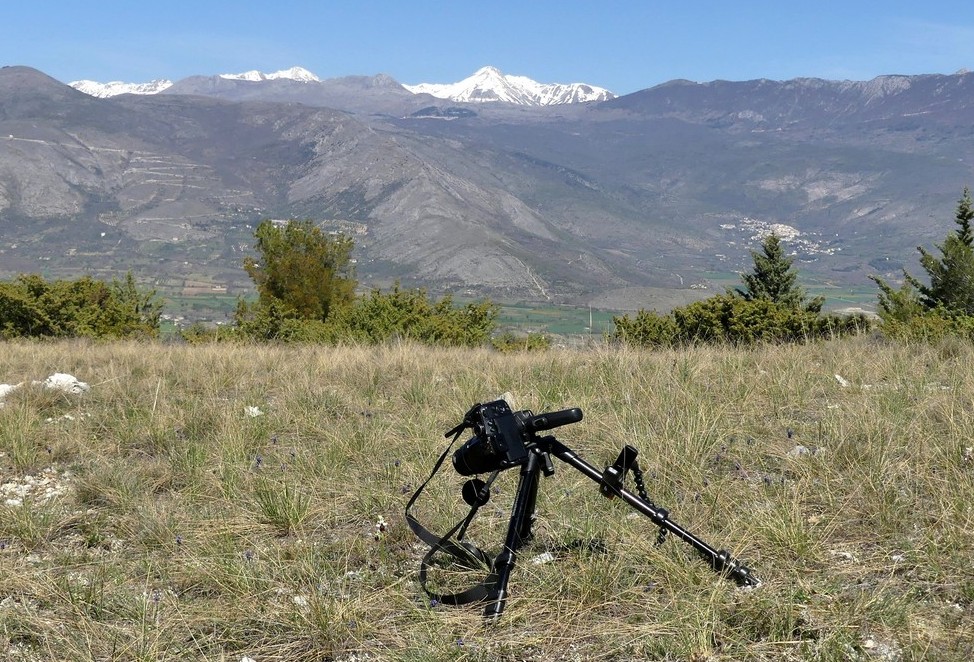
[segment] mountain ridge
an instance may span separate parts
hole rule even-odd
[[[492,66],[485,66],[471,76],[456,83],[404,85],[383,74],[378,75],[413,93],[461,102],[482,102],[497,101],[523,105],[553,105],[602,101],[616,96],[603,88],[581,83],[562,84],[554,83],[540,83],[524,76],[505,75]],[[122,94],[158,94],[175,85],[169,79],[159,79],[146,83],[126,83],[119,81],[104,83],[88,80],[71,81],[68,85],[96,97],[105,98]],[[287,80],[305,83],[326,83],[311,71],[299,66],[295,66],[288,69],[267,73],[255,70],[234,74],[216,74],[221,79],[259,83],[276,80]],[[202,78],[193,75],[191,79]]]
[[[123,94],[136,94],[143,95],[160,93],[173,85],[173,81],[166,79],[158,79],[143,83],[128,83],[121,81],[113,81],[105,83],[89,80],[71,81],[70,86],[88,95],[102,98],[106,98]]]
[[[103,98],[107,98],[124,94],[149,95],[161,93],[173,86],[174,82],[168,79],[157,79],[144,83],[132,83],[120,81],[113,81],[106,83],[85,79],[68,82],[69,86],[92,96]],[[256,82],[284,79],[302,82],[320,82],[319,78],[308,70],[298,66],[274,72],[268,74],[255,70],[234,74],[230,73],[218,74],[218,78]]]
[[[441,291],[498,298],[654,307],[638,293],[665,290],[685,299],[703,296],[745,266],[757,236],[773,227],[787,227],[803,276],[836,288],[859,286],[872,274],[897,276],[916,259],[915,247],[942,240],[961,190],[974,179],[973,75],[968,74],[892,77],[857,83],[818,80],[673,82],[602,102],[562,106],[463,103],[410,93],[388,77],[354,77],[311,84],[279,79],[255,82],[207,77],[179,81],[160,95],[93,98],[28,67],[0,69],[0,277],[37,269],[64,274],[134,269],[139,276],[173,283],[210,281],[238,292],[250,286],[239,264],[252,245],[252,229],[261,218],[304,218],[354,237],[359,278],[368,286],[399,281]]]
[[[282,70],[268,74],[255,70],[251,70],[243,73],[235,74],[220,74],[220,78],[258,82],[268,80],[283,79],[292,80],[300,82],[321,82],[321,79],[316,75],[300,66],[295,66],[288,69]]]

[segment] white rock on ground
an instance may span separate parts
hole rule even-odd
[[[54,373],[42,382],[38,381],[31,382],[35,386],[39,385],[51,389],[55,389],[66,393],[75,394],[80,394],[90,390],[89,384],[82,382],[72,375],[65,373]],[[2,407],[4,398],[13,392],[23,386],[23,382],[15,384],[0,384],[0,407]]]
[[[22,506],[25,500],[40,504],[46,503],[51,500],[66,493],[73,475],[68,470],[60,471],[55,465],[44,469],[37,475],[31,474],[18,478],[12,478],[8,480],[0,480],[0,503],[10,507]]]
[[[46,388],[59,390],[66,393],[79,394],[90,390],[89,384],[80,381],[72,375],[64,373],[54,373],[47,378],[42,384]]]
[[[17,384],[0,384],[0,407],[3,407],[4,403],[3,401],[5,397],[20,387],[22,383]]]

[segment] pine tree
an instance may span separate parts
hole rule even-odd
[[[955,223],[960,227],[957,231],[958,236],[964,244],[971,247],[974,242],[974,235],[971,230],[971,221],[974,220],[974,205],[969,187],[965,187],[961,200],[958,201],[957,211],[955,215]]]
[[[965,187],[962,197],[958,203],[955,219],[956,231],[948,235],[942,244],[937,245],[939,257],[919,246],[920,264],[929,276],[930,282],[927,286],[911,275],[905,274],[906,280],[916,289],[920,303],[928,310],[941,308],[950,313],[974,315],[974,235],[971,228],[974,212],[970,190]]]
[[[793,259],[786,257],[779,237],[773,233],[766,236],[762,242],[761,251],[751,251],[754,266],[752,271],[741,275],[745,289],[736,288],[736,294],[749,301],[767,299],[777,304],[797,308],[803,307],[810,312],[819,313],[824,302],[823,297],[817,297],[807,303],[804,290],[796,284],[797,272],[793,267]]]

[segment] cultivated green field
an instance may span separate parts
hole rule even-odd
[[[416,347],[351,348],[153,344],[0,343],[0,383],[24,385],[5,395],[0,417],[0,656],[4,660],[661,660],[968,660],[974,657],[974,371],[974,347],[964,342],[909,347],[865,338],[808,346],[644,352],[604,347],[523,355]],[[534,534],[514,570],[507,611],[492,627],[483,625],[480,609],[432,605],[419,588],[416,571],[425,550],[404,523],[403,508],[445,445],[443,435],[472,404],[510,391],[514,407],[542,411],[581,406],[585,420],[557,431],[559,438],[597,467],[613,461],[624,442],[639,447],[650,496],[679,524],[749,563],[764,584],[745,590],[714,574],[677,539],[655,547],[655,527],[563,464],[541,483]],[[496,493],[469,530],[468,539],[496,554],[503,540],[517,473],[513,470],[500,474]],[[466,511],[458,495],[462,479],[447,465],[418,504],[419,519],[443,532]],[[91,388],[78,396],[30,384],[55,372],[71,373]]]
[[[621,313],[570,305],[542,305],[523,303],[499,303],[498,327],[503,330],[561,335],[591,335],[599,337],[613,329],[612,317]],[[164,312],[171,317],[182,317],[190,319],[204,318],[216,322],[232,322],[238,300],[238,296],[222,294],[199,294],[190,296],[172,295],[161,296],[164,300]],[[475,303],[473,299],[456,299],[457,304]]]
[[[565,304],[561,305],[520,302],[499,302],[498,327],[503,331],[509,330],[521,333],[541,333],[556,336],[600,336],[613,331],[612,318],[625,312]],[[203,293],[186,295],[167,290],[158,294],[164,301],[164,313],[169,316],[191,321],[202,320],[224,323],[232,321],[239,297],[235,294]],[[826,283],[814,282],[807,287],[809,296],[824,296],[828,310],[858,307],[875,310],[877,301],[877,287],[871,282],[858,286],[837,286]],[[740,274],[712,273],[706,276],[711,285],[710,296],[741,285]],[[459,304],[473,303],[477,300],[459,297],[454,300]],[[650,309],[658,309],[650,302],[636,306]],[[249,300],[257,300],[251,294]],[[168,326],[163,330],[172,331]]]

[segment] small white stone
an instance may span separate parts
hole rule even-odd
[[[544,564],[549,563],[555,560],[555,556],[551,552],[546,552],[536,556],[531,559],[531,563],[535,565],[540,565]]]
[[[80,381],[72,375],[64,373],[54,373],[47,378],[43,383],[46,388],[59,390],[66,393],[79,394],[90,390],[90,386],[86,383]]]

